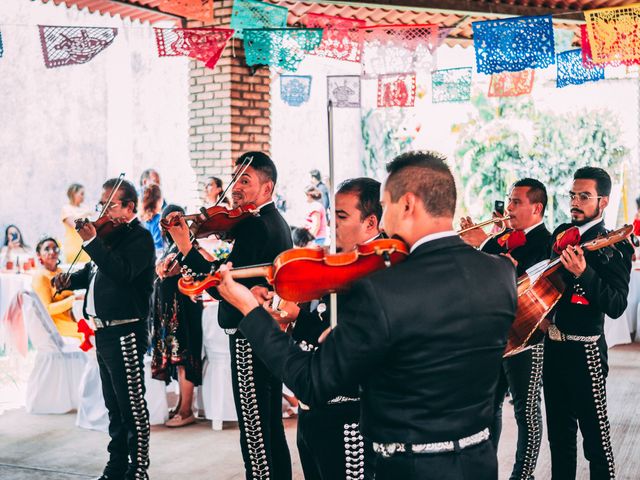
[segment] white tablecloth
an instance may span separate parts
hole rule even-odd
[[[212,429],[221,430],[223,421],[233,421],[237,420],[231,383],[231,372],[229,342],[228,337],[218,325],[218,302],[212,302],[207,304],[203,311],[202,319],[203,335],[203,348],[206,359],[203,370],[202,397],[206,418],[212,420]]]
[[[631,272],[627,308],[621,317],[615,319],[605,316],[604,332],[608,347],[620,344],[627,344],[633,341],[640,341],[640,337],[638,333],[638,320],[639,316],[638,311],[640,308],[640,265],[634,265]],[[633,334],[635,338],[631,338]]]
[[[19,291],[24,290],[32,290],[32,276],[27,274],[5,273],[0,273],[0,319],[3,318],[7,308],[12,300]]]

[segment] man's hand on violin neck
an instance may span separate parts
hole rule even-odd
[[[232,263],[227,263],[220,266],[219,270],[221,278],[221,282],[217,287],[219,292],[225,300],[231,304],[241,312],[245,316],[255,308],[259,306],[258,302],[251,291],[243,285],[235,281],[229,271],[232,267]]]
[[[78,223],[77,222],[76,227],[77,231],[83,241],[87,241],[91,239],[96,237],[97,233],[95,228],[92,222],[88,222]]]

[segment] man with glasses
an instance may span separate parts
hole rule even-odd
[[[119,480],[148,479],[147,471],[149,464],[149,417],[144,395],[143,357],[148,345],[147,319],[155,265],[155,251],[152,237],[136,217],[137,194],[134,185],[124,180],[105,209],[105,215],[123,224],[107,235],[98,235],[92,222],[79,222],[76,228],[83,241],[83,248],[93,260],[81,270],[68,276],[59,273],[52,281],[58,289],[87,289],[84,304],[84,315],[93,319],[95,326],[96,350],[105,404],[109,412],[109,433],[111,440],[108,446],[110,457],[100,480]],[[104,183],[99,210],[104,206],[117,183],[117,179],[111,179]]]
[[[541,338],[539,343],[503,360],[495,401],[495,415],[491,429],[491,439],[497,451],[502,425],[502,406],[508,389],[511,394],[514,406],[514,413],[518,429],[516,456],[510,479],[531,479],[535,470],[542,437],[541,391],[544,347]],[[524,178],[514,183],[509,194],[507,209],[509,228],[502,233],[492,237],[487,235],[479,227],[461,236],[464,241],[486,253],[507,255],[514,260],[518,276],[525,274],[528,269],[549,257],[550,233],[544,225],[544,214],[547,203],[547,194],[545,186],[539,181],[531,178]],[[463,229],[473,226],[471,218],[462,218],[461,225]]]
[[[631,244],[624,242],[596,251],[585,251],[579,245],[607,233],[602,216],[609,202],[611,179],[604,169],[593,167],[583,167],[576,171],[570,195],[571,224],[561,225],[554,233],[553,256],[558,256],[566,271],[564,277],[566,288],[555,310],[545,343],[545,358],[543,376],[548,433],[552,464],[552,480],[570,480],[576,478],[577,430],[579,426],[583,439],[583,451],[590,465],[590,479],[615,479],[615,467],[610,438],[610,428],[606,404],[607,346],[603,333],[604,315],[619,318],[627,306],[632,250]]]

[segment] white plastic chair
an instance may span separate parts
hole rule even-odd
[[[201,388],[202,400],[206,418],[212,421],[212,430],[222,430],[222,421],[238,421],[234,403],[231,379],[231,373],[229,343],[228,337],[218,325],[218,302],[211,302],[204,308],[202,317],[203,337],[203,347],[206,358],[203,367],[203,380]]]
[[[79,386],[87,359],[86,354],[79,349],[79,341],[74,339],[66,339],[60,335],[47,311],[37,296],[34,292],[23,291],[18,293],[14,301],[19,301],[17,296],[22,296],[24,321],[27,333],[37,352],[33,369],[27,382],[25,406],[28,413],[41,414],[61,414],[77,408],[79,404]]]

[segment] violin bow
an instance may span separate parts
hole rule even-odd
[[[106,214],[111,203],[112,198],[119,188],[124,180],[125,174],[123,171],[119,176],[117,181],[112,190],[99,215],[96,220],[96,221],[101,218]],[[72,270],[77,262],[82,251],[82,245],[73,260],[64,276],[68,278]],[[52,297],[52,301],[61,292],[56,286],[56,290]]]
[[[228,192],[237,182],[251,164],[253,160],[253,156],[247,156],[239,166],[240,167],[232,177],[228,185],[219,196],[213,207],[218,206],[223,200]],[[171,270],[178,262],[182,261],[184,256],[180,253],[178,253],[170,265],[165,269],[165,273]],[[167,251],[164,256],[177,252],[177,247],[175,242]],[[192,245],[196,243],[196,238],[190,230],[190,238]],[[206,216],[206,208],[202,207],[200,210],[202,214]]]
[[[333,103],[330,98],[327,104],[328,138],[329,172],[329,181],[330,217],[331,221],[330,226],[330,254],[336,254],[336,221],[335,198],[335,179],[334,156],[333,121]],[[337,324],[337,293],[330,293],[330,326],[334,328]]]

